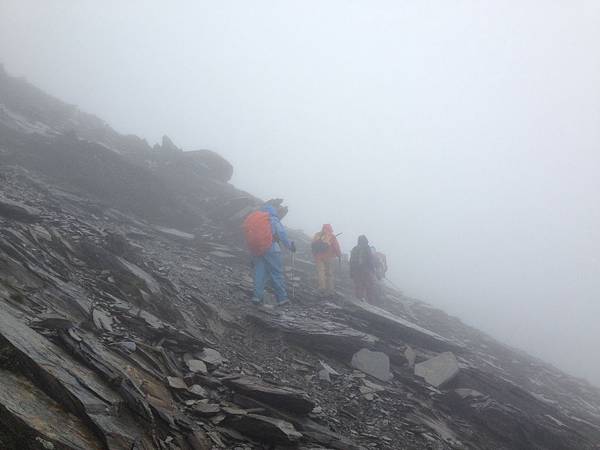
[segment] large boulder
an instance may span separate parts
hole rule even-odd
[[[458,362],[454,354],[450,352],[445,352],[437,356],[426,361],[416,364],[414,369],[415,375],[422,377],[429,384],[436,387],[440,387],[452,380],[458,373],[460,369],[459,368]]]
[[[367,349],[362,349],[353,356],[351,363],[352,366],[357,369],[382,381],[389,381],[393,378],[393,374],[390,371],[390,363],[389,358],[385,353],[374,351]]]

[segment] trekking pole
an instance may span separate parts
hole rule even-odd
[[[292,295],[292,299],[295,299],[295,283],[294,274],[295,256],[295,252],[292,252],[291,255],[291,277]]]
[[[341,256],[338,257],[339,264],[340,270],[342,267],[342,263]],[[335,234],[335,236],[336,238],[344,233],[342,232]]]

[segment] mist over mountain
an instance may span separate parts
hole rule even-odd
[[[289,224],[313,233],[326,221],[342,232],[342,246],[347,252],[363,232],[390,258],[389,277],[409,295],[427,300],[506,341],[546,359],[571,373],[600,383],[600,369],[593,355],[598,341],[600,217],[598,205],[600,158],[600,99],[599,4],[593,0],[541,5],[531,1],[479,6],[467,2],[418,4],[339,2],[274,5],[262,1],[249,6],[224,1],[219,8],[202,3],[166,7],[162,2],[53,3],[7,0],[0,5],[0,53],[7,68],[64,100],[100,115],[121,133],[134,133],[155,144],[166,134],[184,150],[208,148],[218,152],[239,168],[233,176],[234,184],[264,198],[285,197],[290,204]]]
[[[300,231],[289,231],[297,247],[295,259],[285,261],[285,275],[293,302],[284,309],[251,305],[252,271],[240,228],[244,218],[264,201],[229,184],[235,169],[228,161],[210,150],[184,152],[166,135],[153,147],[139,137],[117,133],[102,120],[50,96],[23,80],[12,77],[2,69],[0,73],[0,345],[0,443],[3,448],[128,449],[301,448],[364,449],[368,448],[593,449],[600,439],[600,390],[541,361],[501,343],[424,302],[382,285],[376,305],[355,300],[346,255],[338,268],[335,294],[326,299],[317,291],[309,237]]]
[[[465,2],[420,4],[341,2],[291,4],[182,2],[171,6],[158,1],[52,2],[5,0],[0,5],[0,252],[0,445],[4,448],[334,448],[593,449],[600,440],[600,359],[596,358],[600,309],[600,127],[600,4],[587,0],[542,5],[531,1],[479,6]],[[253,274],[241,226],[245,217],[273,198],[283,198],[290,211],[283,223],[299,249],[294,258],[284,252],[284,279],[294,298],[285,309],[252,306]],[[377,302],[358,302],[349,275],[348,255],[360,234],[387,257],[389,268]],[[344,254],[335,271],[335,294],[323,300],[309,241],[324,223],[332,223]]]

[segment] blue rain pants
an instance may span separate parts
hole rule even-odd
[[[287,298],[281,253],[278,251],[268,251],[265,255],[253,257],[254,267],[255,271],[254,276],[254,297],[262,302],[266,283],[270,278],[275,293],[277,302],[281,302]]]

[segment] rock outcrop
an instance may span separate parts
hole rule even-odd
[[[195,170],[200,174],[213,177],[215,179],[224,182],[228,182],[231,178],[233,174],[233,166],[221,156],[214,152],[209,150],[197,150],[193,151],[188,151],[183,154],[184,162]]]

